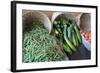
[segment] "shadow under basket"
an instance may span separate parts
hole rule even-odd
[[[66,55],[69,57],[69,60],[86,60],[91,59],[91,51],[87,50],[87,48],[84,48],[86,47],[82,44],[80,44],[77,49],[77,51],[72,53],[71,55],[69,54]]]

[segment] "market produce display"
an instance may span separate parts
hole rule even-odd
[[[48,30],[45,29],[42,23],[33,23],[30,29],[29,30],[31,31],[27,31],[23,32],[23,48],[22,52],[23,56],[23,61],[24,63],[39,62],[43,62],[56,61],[60,61],[65,60],[65,56],[66,56],[62,48],[62,47],[56,38],[56,37],[53,36],[49,34]]]
[[[66,52],[70,54],[71,54],[76,51],[77,51],[77,47],[82,43],[82,39],[79,28],[78,27],[75,21],[73,20],[67,19],[67,18],[63,16],[59,16],[53,23],[53,32],[57,38],[58,38],[60,42],[62,42],[63,47],[65,51]]]
[[[58,15],[58,14],[55,13],[55,14],[51,19],[49,23],[46,18],[36,19],[34,18],[39,18],[37,14],[36,17],[34,14],[30,16],[27,16],[23,17],[23,22],[26,22],[24,23],[23,24],[23,31],[22,48],[22,62],[26,63],[39,62],[45,62],[58,61],[75,60],[90,59],[91,55],[91,31],[89,30],[85,30],[81,29],[84,27],[79,26],[81,25],[81,21],[80,21],[80,25],[79,24],[78,26],[78,21],[74,18],[70,17],[70,15],[63,14],[63,13]],[[30,20],[28,20],[28,18],[33,18]]]

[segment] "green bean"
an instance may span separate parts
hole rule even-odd
[[[65,60],[65,55],[63,51],[62,52],[62,48],[60,44],[60,42],[58,45],[56,37],[52,35],[50,35],[48,31],[44,28],[43,24],[37,23],[33,23],[33,25],[31,27],[30,31],[27,31],[23,32],[23,49],[22,53],[23,55],[22,59],[23,57],[23,61],[24,63],[39,62],[46,62],[44,61],[48,62],[53,61],[58,61]]]

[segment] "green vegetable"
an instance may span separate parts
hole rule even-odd
[[[68,38],[70,39],[72,35],[72,33],[74,26],[73,28],[74,25],[73,24],[69,26],[68,29]]]
[[[76,42],[77,38],[76,40],[76,35],[74,31],[72,31],[72,41],[75,47],[76,45],[77,47],[77,40]]]
[[[23,57],[22,56],[23,60],[24,63],[39,62],[43,62],[47,61],[45,62],[54,61],[60,61],[65,60],[65,54],[61,46],[61,45],[56,38],[56,37],[53,36],[49,34],[49,32],[44,28],[43,24],[37,23],[32,23],[34,24],[30,27],[32,28],[28,30],[30,31],[27,31],[23,32],[23,49],[22,51]]]
[[[58,17],[54,22],[53,26],[53,30],[57,30],[58,32],[59,33],[54,32],[54,33],[58,39],[58,41],[59,39],[61,43],[62,42],[63,47],[65,51],[66,52],[70,54],[72,54],[72,51],[75,51],[73,52],[77,51],[77,47],[82,43],[82,39],[80,33],[80,32],[77,25],[76,26],[76,22],[73,20],[65,18],[67,17],[62,16],[58,16]]]
[[[82,39],[79,31],[77,27],[78,26],[74,26],[74,28],[76,32],[77,37],[80,43],[82,43]]]
[[[65,51],[69,53],[70,54],[72,54],[72,51],[69,46],[65,43],[63,45]]]
[[[76,50],[73,44],[71,43],[66,35],[66,25],[64,25],[64,32],[63,30],[64,34],[64,38],[66,42],[73,51],[77,51]]]

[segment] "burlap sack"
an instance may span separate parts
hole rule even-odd
[[[52,16],[52,24],[54,21],[58,16],[63,14],[66,18],[76,21],[76,22],[79,27],[80,23],[80,18],[82,14],[82,13],[69,12],[54,12]]]
[[[80,19],[80,26],[81,30],[86,31],[91,31],[91,17],[89,13],[83,13]]]
[[[52,28],[51,24],[52,25],[50,20],[47,15],[42,12],[38,11],[25,10],[24,9],[22,13],[23,15],[22,19],[23,25],[23,30],[27,30],[26,29],[29,25],[30,27],[32,23],[35,22],[40,22],[44,24],[44,26],[49,30],[47,31],[51,31],[51,26]]]

